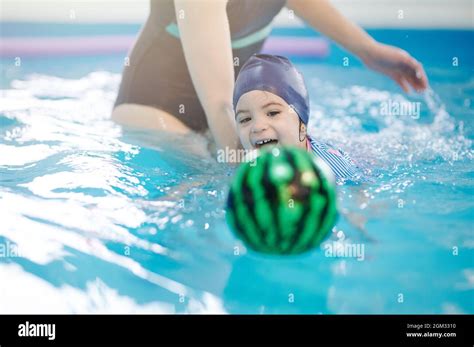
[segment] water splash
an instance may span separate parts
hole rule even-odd
[[[37,74],[12,82],[10,89],[3,90],[0,105],[0,209],[2,224],[0,243],[10,242],[23,252],[22,257],[0,259],[0,278],[14,278],[4,290],[0,304],[2,312],[164,312],[222,313],[227,312],[405,312],[399,305],[390,302],[384,293],[408,287],[414,296],[426,291],[422,284],[429,282],[429,272],[397,273],[401,254],[411,263],[418,264],[421,253],[427,262],[438,260],[456,244],[463,251],[472,248],[472,236],[468,231],[470,205],[466,201],[470,194],[472,142],[451,110],[433,90],[417,98],[356,84],[341,88],[315,78],[308,80],[313,98],[310,133],[341,148],[363,165],[376,180],[362,185],[339,187],[339,206],[345,212],[328,242],[337,241],[337,234],[345,233],[344,243],[365,242],[365,262],[325,258],[320,250],[297,259],[266,259],[247,252],[226,227],[224,205],[232,170],[206,157],[186,155],[186,148],[205,144],[204,137],[181,138],[144,131],[124,130],[109,119],[121,75],[104,72],[95,72],[76,80]],[[465,258],[457,263],[447,262],[442,272],[462,289],[469,285],[472,273]],[[421,118],[382,114],[381,104],[388,102],[421,102]],[[469,312],[469,308],[453,294],[450,301],[441,303],[437,312]],[[55,300],[34,301],[29,290],[16,291],[21,284],[26,288],[36,287],[43,297]],[[410,312],[426,312],[433,304],[420,301]],[[360,299],[360,291],[376,298],[375,304]],[[25,298],[24,305],[15,310],[9,303],[18,301],[20,295]],[[284,304],[289,292],[295,294],[296,302]],[[438,205],[444,200],[441,218]],[[248,286],[249,278],[255,286]]]

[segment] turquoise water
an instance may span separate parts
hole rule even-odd
[[[185,154],[189,149],[205,143],[204,138],[181,139],[151,132],[126,130],[110,121],[110,112],[118,87],[123,56],[24,59],[18,68],[9,60],[2,60],[0,116],[0,312],[5,313],[325,313],[474,313],[473,167],[474,65],[472,46],[467,45],[473,32],[379,31],[371,33],[384,42],[393,42],[407,49],[425,64],[432,89],[423,95],[404,95],[391,81],[362,67],[351,55],[349,67],[341,64],[345,53],[332,46],[332,56],[326,61],[295,60],[307,80],[312,102],[310,133],[341,148],[370,170],[371,183],[338,186],[338,201],[341,215],[332,235],[319,249],[298,257],[267,257],[247,251],[226,227],[224,205],[233,169],[204,156]],[[419,114],[398,114],[384,110],[391,105],[419,105]],[[338,249],[354,244],[362,253],[331,256],[327,251],[332,245]],[[451,64],[455,53],[459,59],[458,67]]]

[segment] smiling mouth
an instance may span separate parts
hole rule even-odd
[[[255,142],[255,145],[254,143],[255,148],[259,148],[270,145],[276,145],[278,144],[278,140],[274,139],[263,139],[265,140],[260,140]]]

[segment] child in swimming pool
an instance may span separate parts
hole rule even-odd
[[[295,146],[312,152],[328,164],[337,178],[347,180],[356,178],[360,170],[351,158],[343,152],[317,140],[306,132],[309,118],[309,99],[303,77],[290,61],[286,57],[263,54],[254,54],[243,66],[236,80],[233,99],[238,136],[244,149],[251,150],[273,145],[280,145]]]

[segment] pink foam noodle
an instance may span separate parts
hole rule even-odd
[[[263,53],[283,55],[284,56],[293,56],[308,57],[323,58],[328,56],[330,51],[328,42],[326,39],[317,37],[270,37],[265,43],[262,50]]]
[[[62,37],[5,37],[0,40],[0,57],[26,57],[49,56],[82,56],[86,55],[125,54],[132,46],[136,38],[136,35],[112,35],[108,36],[84,36]],[[263,49],[263,53],[277,54],[288,56],[317,57],[326,57],[329,53],[329,45],[327,41],[321,38],[297,37],[271,37],[266,40]]]
[[[124,36],[112,35],[114,36],[60,37],[22,37],[2,38],[0,41],[0,56],[5,57],[14,57],[18,56],[22,57],[45,56],[70,56],[95,55],[121,53],[127,52],[135,40],[135,36]]]

